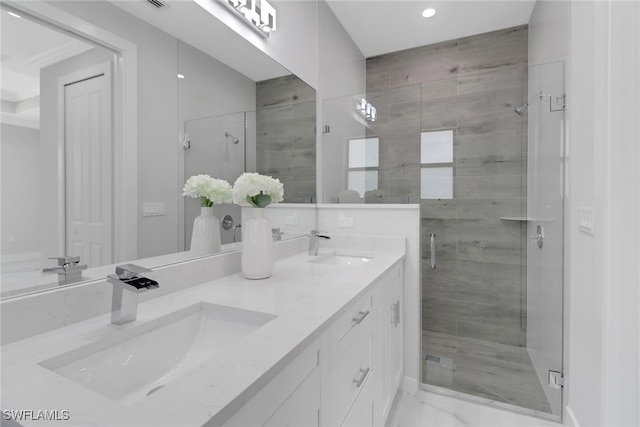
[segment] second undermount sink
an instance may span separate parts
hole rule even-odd
[[[313,259],[307,262],[322,264],[341,266],[352,267],[357,267],[362,266],[370,262],[374,258],[365,256],[339,253],[332,252],[332,253],[320,255],[316,258]]]
[[[245,337],[277,316],[228,306],[201,302],[130,329],[121,331],[103,340],[71,351],[44,361],[39,364],[66,378],[123,404],[132,405],[141,401],[163,387],[169,382],[183,375]]]

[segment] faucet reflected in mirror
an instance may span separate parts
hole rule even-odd
[[[42,269],[43,273],[54,272],[58,274],[58,285],[64,285],[82,281],[82,271],[87,269],[87,264],[80,264],[80,256],[72,257],[65,256],[63,257],[54,257],[48,259],[55,259],[58,263],[57,267]]]

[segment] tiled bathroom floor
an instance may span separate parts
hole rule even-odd
[[[551,408],[534,369],[526,348],[464,338],[433,332],[423,331],[422,348],[422,383],[436,386],[463,393],[551,414]]]
[[[390,427],[415,427],[419,426],[440,427],[479,427],[483,426],[492,427],[557,427],[561,424],[469,402],[428,392],[422,391],[415,395],[401,392],[391,415]]]

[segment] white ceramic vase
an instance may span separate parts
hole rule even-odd
[[[252,208],[252,217],[246,220],[242,227],[243,233],[243,245],[241,265],[244,276],[248,279],[262,279],[270,277],[273,271],[275,257],[274,257],[272,233],[270,220],[263,215],[264,208]]]
[[[218,218],[213,215],[213,207],[201,207],[201,214],[194,219],[193,229],[190,249],[193,254],[197,256],[201,256],[221,252],[220,222]]]

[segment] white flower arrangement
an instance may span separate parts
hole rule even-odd
[[[183,196],[194,198],[200,198],[202,207],[210,207],[214,204],[231,203],[232,199],[232,187],[227,181],[220,179],[213,178],[205,174],[192,176],[187,180],[183,189]]]
[[[233,186],[233,203],[245,206],[249,205],[253,207],[263,208],[272,203],[278,203],[283,201],[284,193],[283,184],[277,179],[256,173],[243,173],[235,182]]]

